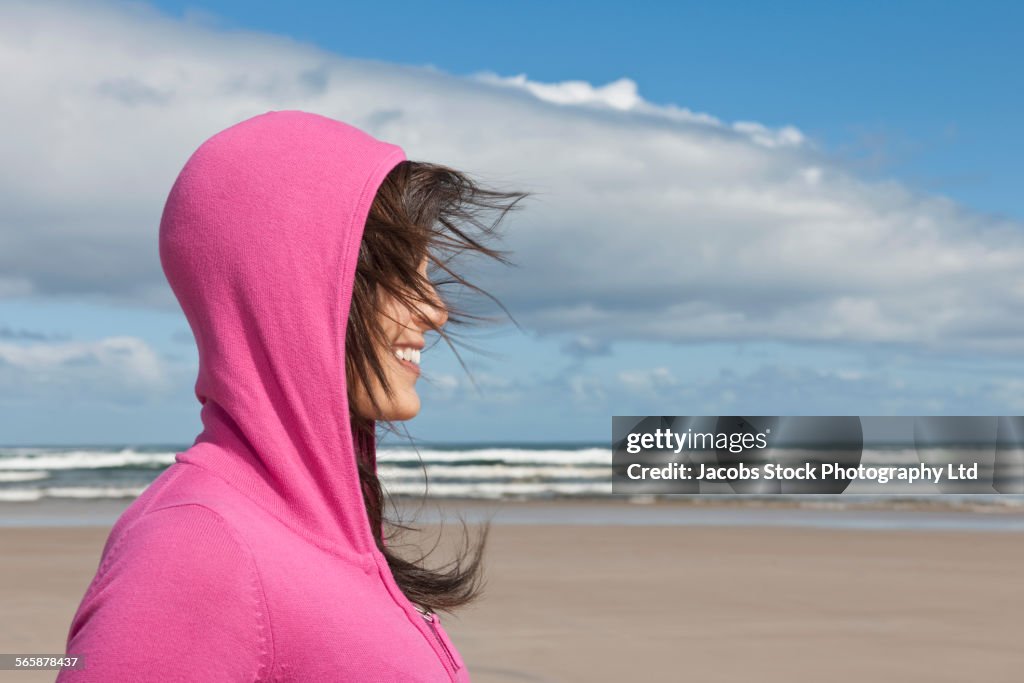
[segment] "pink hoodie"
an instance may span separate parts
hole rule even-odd
[[[205,141],[187,162],[170,192],[159,231],[162,266],[193,330],[200,355],[196,388],[204,430],[124,513],[113,528],[95,576],[71,624],[66,652],[85,658],[84,670],[63,670],[57,681],[174,681],[417,682],[470,681],[465,665],[436,617],[425,618],[401,592],[374,541],[363,503],[346,400],[345,331],[362,232],[370,205],[384,177],[405,157],[402,150],[337,120],[299,111],[271,111],[234,125]],[[362,447],[376,468],[373,439]]]

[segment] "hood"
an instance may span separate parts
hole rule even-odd
[[[232,126],[205,141],[188,160],[169,193],[160,226],[159,248],[162,267],[194,333],[200,359],[195,394],[200,403],[203,429],[191,448],[175,457],[223,479],[308,540],[336,553],[360,555],[365,560],[376,548],[365,511],[355,458],[360,451],[377,467],[373,436],[357,450],[349,422],[345,365],[345,337],[360,241],[371,204],[384,177],[405,157],[403,151],[343,122],[303,111],[270,111]]]

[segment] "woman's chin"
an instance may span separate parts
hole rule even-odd
[[[391,410],[387,411],[388,415],[386,419],[390,421],[402,421],[411,420],[419,414],[421,406],[418,396],[405,401],[398,405],[392,406]]]

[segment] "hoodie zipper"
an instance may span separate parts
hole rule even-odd
[[[441,648],[445,654],[451,666],[453,672],[459,669],[449,649],[445,643],[437,629],[437,624],[438,620],[436,614],[432,610],[426,609],[417,604],[413,603],[413,605],[420,614],[429,625],[430,629]]]

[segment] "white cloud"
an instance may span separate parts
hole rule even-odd
[[[419,391],[429,401],[439,400],[447,402],[493,403],[513,403],[519,401],[529,387],[521,379],[485,371],[473,371],[459,376],[444,372],[425,372]]]
[[[632,79],[622,78],[602,86],[595,86],[585,81],[574,80],[557,83],[543,83],[529,80],[525,73],[505,78],[487,71],[475,77],[481,82],[524,90],[540,100],[557,104],[606,108],[679,122],[692,123],[743,134],[751,142],[768,147],[798,146],[806,142],[805,136],[793,126],[786,126],[775,131],[757,122],[739,121],[729,126],[717,118],[705,113],[699,113],[672,105],[666,106],[654,105],[644,100],[639,94],[637,84]]]
[[[41,399],[69,402],[105,400],[125,404],[149,400],[170,388],[171,379],[158,354],[142,340],[134,337],[110,337],[96,341],[73,341],[54,343],[13,344],[0,342],[0,395],[10,401]]]
[[[458,377],[450,374],[442,373],[432,373],[424,377],[425,382],[436,397],[447,399],[454,397],[460,389],[462,384]]]
[[[578,358],[584,358],[594,356],[603,356],[610,355],[611,351],[611,347],[607,340],[593,337],[586,335],[582,335],[569,340],[562,348],[563,351],[571,356]]]
[[[680,386],[680,382],[668,367],[659,367],[648,370],[623,371],[618,374],[618,378],[622,385],[628,390],[638,394],[657,394]]]
[[[184,160],[203,140],[230,124],[271,109],[300,108],[339,118],[404,147],[411,158],[446,163],[500,185],[539,193],[510,224],[508,244],[520,269],[483,271],[481,283],[503,299],[526,328],[609,341],[636,339],[669,341],[762,339],[787,341],[876,342],[1013,352],[1024,348],[1024,240],[1021,223],[980,215],[940,197],[921,196],[898,184],[863,181],[831,159],[795,127],[770,128],[752,121],[724,122],[708,114],[646,102],[630,78],[601,86],[582,82],[536,83],[524,75],[459,78],[427,69],[348,59],[280,37],[167,18],[143,5],[6,2],[0,10],[0,70],[7,94],[0,121],[5,130],[0,175],[0,296],[83,293],[146,305],[176,307],[159,269],[155,236],[163,200]]]
[[[533,82],[529,80],[525,74],[504,78],[494,74],[485,73],[478,76],[481,81],[520,88],[545,101],[561,104],[606,106],[614,109],[627,111],[632,110],[642,104],[642,100],[639,96],[636,83],[629,79],[623,78],[601,87],[596,87],[585,81],[569,81],[552,84]]]
[[[568,393],[574,402],[580,405],[599,407],[609,398],[603,380],[597,376],[573,374],[566,378]]]

